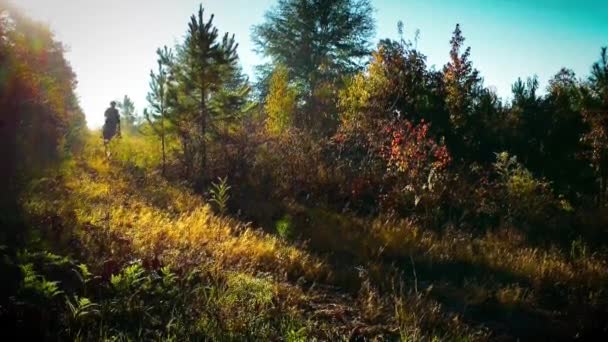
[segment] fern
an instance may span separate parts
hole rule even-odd
[[[72,319],[77,321],[85,319],[92,316],[96,316],[100,314],[100,305],[96,304],[86,297],[79,297],[76,295],[71,299],[66,296],[66,303],[70,312]]]
[[[59,282],[55,281],[49,281],[43,276],[39,275],[35,272],[33,263],[25,264],[19,266],[23,275],[23,290],[27,291],[31,293],[35,296],[39,296],[44,299],[49,300],[63,293],[59,288]]]

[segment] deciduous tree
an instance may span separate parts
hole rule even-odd
[[[269,93],[266,99],[265,110],[267,114],[266,125],[267,131],[273,135],[278,135],[290,128],[293,124],[293,118],[296,108],[296,90],[289,84],[288,73],[287,69],[279,64],[274,71],[270,82]]]

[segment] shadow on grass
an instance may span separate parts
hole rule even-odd
[[[442,304],[444,310],[461,315],[470,326],[483,326],[491,330],[493,338],[508,340],[570,340],[577,337],[608,336],[608,310],[604,305],[590,305],[587,296],[598,289],[591,289],[576,283],[575,279],[557,283],[544,279],[532,279],[526,275],[470,261],[439,258],[416,246],[405,246],[400,255],[391,256],[381,253],[375,256],[369,254],[370,247],[380,245],[369,240],[374,238],[367,233],[364,225],[356,219],[349,219],[336,215],[306,215],[300,213],[298,230],[302,239],[307,240],[306,247],[309,253],[317,255],[327,260],[334,272],[335,285],[355,296],[363,283],[358,271],[366,267],[375,286],[385,293],[390,292],[396,278],[404,278],[410,287],[414,287],[414,268],[418,291],[427,291],[430,297]],[[526,298],[529,293],[533,298]]]

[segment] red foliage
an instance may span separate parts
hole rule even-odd
[[[367,126],[365,130],[339,132],[331,139],[339,152],[337,157],[340,171],[349,170],[344,178],[349,183],[340,185],[344,192],[355,202],[365,199],[369,200],[375,198],[375,203],[384,209],[410,207],[411,201],[416,205],[421,204],[432,206],[440,199],[445,189],[444,184],[447,169],[452,159],[447,147],[436,141],[430,134],[430,124],[423,121],[417,124],[404,120],[390,122],[382,120],[373,125]]]
[[[430,125],[422,120],[420,124],[415,125],[406,120],[405,122],[391,124],[386,127],[385,131],[390,137],[383,151],[383,157],[387,160],[389,167],[394,168],[400,173],[404,173],[412,179],[416,179],[420,177],[426,177],[432,169],[437,171],[446,169],[452,159],[450,154],[446,146],[438,143],[429,136],[429,129]]]

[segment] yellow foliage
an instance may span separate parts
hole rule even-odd
[[[292,126],[296,107],[296,93],[294,89],[289,86],[288,71],[284,66],[278,66],[273,73],[270,82],[269,93],[266,98],[266,102],[265,109],[268,116],[266,123],[267,130],[272,134],[280,134]]]
[[[381,112],[380,108],[373,108],[374,105],[382,103],[381,99],[390,94],[389,87],[389,80],[386,76],[384,68],[384,61],[381,53],[374,51],[372,61],[365,72],[360,73],[351,78],[344,89],[340,92],[339,99],[339,105],[342,110],[342,125],[347,129],[366,124],[366,113],[377,111]]]

